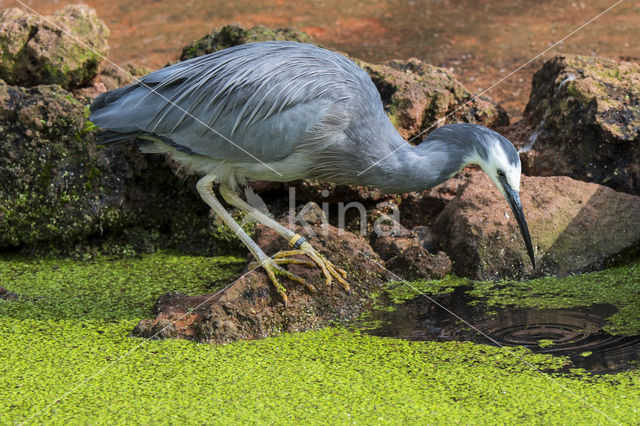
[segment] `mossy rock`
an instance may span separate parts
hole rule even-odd
[[[180,60],[185,60],[214,52],[233,46],[256,42],[279,40],[284,41],[293,41],[305,43],[310,43],[311,39],[309,35],[301,31],[289,28],[272,29],[262,26],[256,26],[249,29],[245,29],[237,25],[227,25],[213,31],[190,45],[184,48]]]
[[[520,141],[527,147],[523,156],[524,173],[546,176],[567,175],[577,179],[603,184],[619,191],[640,194],[640,65],[628,62],[619,62],[605,58],[565,55],[549,59],[534,76],[531,95],[521,125],[526,140]]]
[[[209,216],[207,208],[193,188],[193,182],[176,177],[163,158],[140,154],[135,143],[115,145],[106,148],[96,146],[87,117],[87,107],[58,85],[43,85],[27,88],[8,85],[0,81],[0,250],[22,250],[31,253],[51,252],[57,254],[68,254],[86,257],[96,253],[129,254],[154,251],[161,247],[168,247],[196,253],[212,253],[222,251],[245,252],[240,243],[228,240],[224,228],[220,229]]]
[[[53,16],[45,18],[29,14],[18,8],[7,9],[0,13],[0,77],[10,84],[29,86],[41,84],[58,84],[66,88],[74,88],[83,86],[96,75],[98,66],[108,49],[107,41],[109,31],[104,23],[98,19],[94,10],[84,5],[70,5],[56,12]]]
[[[468,90],[448,70],[425,63],[418,59],[413,58],[406,60],[394,60],[379,64],[372,64],[355,59],[358,64],[367,72],[380,92],[387,114],[402,136],[408,139],[416,138],[416,144],[426,137],[427,130],[449,123],[464,122],[480,124],[493,128],[509,124],[509,117],[503,108],[488,97],[476,97]]]

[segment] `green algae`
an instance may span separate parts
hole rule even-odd
[[[545,277],[526,281],[476,282],[468,293],[480,299],[490,307],[502,307],[509,306],[539,308],[541,309],[586,307],[596,304],[611,304],[618,308],[618,312],[606,319],[610,322],[604,327],[605,331],[615,335],[640,335],[640,258],[628,264],[610,268],[602,271],[569,276],[561,278],[553,277]]]
[[[469,284],[470,280],[452,275],[449,275],[440,280],[418,280],[409,282],[403,281],[393,281],[386,284],[384,291],[389,297],[390,301],[396,304],[402,303],[420,296],[427,293],[428,295],[449,293],[453,292],[456,287],[465,286]]]
[[[545,348],[554,346],[556,344],[550,339],[542,339],[538,340],[538,346],[541,348]]]
[[[23,357],[13,355],[14,367],[3,374],[0,383],[12,386],[11,396],[0,403],[6,421],[21,421],[35,414],[34,423],[111,423],[121,421],[130,423],[295,422],[329,423],[378,422],[390,423],[445,422],[471,422],[480,415],[490,422],[519,421],[532,423],[577,420],[607,423],[605,415],[623,421],[631,421],[638,403],[634,395],[639,384],[636,376],[619,374],[616,384],[609,380],[552,379],[531,369],[517,357],[501,353],[499,349],[464,343],[422,343],[370,337],[333,329],[223,346],[203,345],[184,341],[142,342],[124,337],[127,324],[107,328],[89,326],[78,331],[49,329],[55,337],[43,336],[30,346],[40,354],[26,357],[33,363],[25,366]],[[557,367],[550,357],[535,356],[520,350],[518,355],[537,368]],[[66,398],[47,410],[47,404],[106,366],[107,371],[89,381]],[[17,341],[13,350],[20,351],[26,343]],[[124,360],[111,364],[132,350]]]
[[[103,258],[87,262],[53,259],[32,261],[14,257],[0,257],[0,285],[20,295],[18,300],[0,302],[0,423],[92,424],[133,423],[255,423],[259,422],[354,423],[577,423],[635,422],[640,404],[640,375],[632,371],[605,377],[565,376],[553,373],[565,365],[566,359],[534,353],[522,348],[503,349],[469,343],[410,342],[364,335],[337,328],[219,346],[179,340],[149,341],[127,337],[139,318],[149,315],[155,297],[169,290],[190,293],[209,292],[212,280],[232,279],[244,262],[236,258],[207,258],[160,253],[142,258],[111,260]]]
[[[508,280],[496,281],[474,281],[454,276],[448,276],[441,280],[420,280],[408,282],[391,282],[386,285],[384,290],[393,304],[399,304],[424,294],[431,295],[450,293],[459,287],[467,287],[466,294],[475,299],[470,304],[480,304],[486,306],[489,312],[506,307],[547,309],[565,309],[590,306],[596,304],[611,304],[619,310],[607,319],[608,323],[604,327],[605,332],[615,335],[640,335],[640,258],[628,263],[601,271],[567,276],[562,278],[549,276],[525,281]]]
[[[14,256],[0,256],[0,285],[20,295],[20,300],[3,307],[2,315],[22,319],[38,319],[65,320],[72,319],[95,320],[113,320],[137,318],[150,315],[153,304],[159,295],[172,291],[178,291],[189,294],[200,294],[212,291],[213,284],[230,281],[239,274],[245,263],[245,259],[231,256],[210,258],[160,252],[139,258],[111,259],[104,257],[88,262],[80,262],[70,259],[26,259]]]

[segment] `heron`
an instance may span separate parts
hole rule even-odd
[[[189,173],[201,176],[196,185],[200,196],[245,245],[265,272],[286,306],[288,294],[276,275],[291,279],[315,291],[312,284],[284,268],[285,264],[300,263],[321,269],[327,286],[337,281],[346,291],[350,289],[346,273],[323,256],[304,238],[253,207],[239,196],[237,190],[251,180],[286,182],[303,179],[342,184],[375,187],[389,193],[403,193],[426,190],[447,180],[468,165],[479,165],[506,199],[516,219],[534,269],[535,261],[532,243],[519,196],[521,166],[518,153],[510,141],[498,133],[484,126],[466,123],[447,124],[436,129],[415,147],[403,139],[386,115],[380,95],[368,74],[354,62],[341,54],[311,44],[283,41],[267,41],[236,46],[171,65],[153,72],[124,87],[100,94],[91,105],[90,121],[102,129],[98,141],[103,144],[139,139],[147,142],[140,147],[143,152],[167,154]],[[215,196],[213,183],[218,184],[220,194],[227,203],[245,212],[286,239],[292,248],[269,257],[239,225]]]

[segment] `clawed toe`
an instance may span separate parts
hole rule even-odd
[[[334,279],[342,286],[344,290],[350,293],[350,287],[348,283],[345,279],[348,276],[346,272],[329,261],[307,242],[301,244],[299,249],[290,250],[286,251],[282,251],[274,255],[274,260],[279,264],[288,263],[303,264],[309,266],[317,266],[322,270],[325,280],[325,285],[331,285]],[[303,255],[309,258],[313,262],[299,260],[291,257],[295,255]]]
[[[275,289],[283,300],[285,307],[288,305],[288,299],[285,287],[281,284],[276,275],[283,276],[304,286],[312,293],[316,292],[315,287],[309,283],[303,278],[283,268],[272,259],[266,257],[260,264],[267,274]],[[301,261],[305,263],[307,262]]]
[[[276,264],[275,267],[277,272],[276,273],[281,275],[292,280],[301,284],[307,288],[310,292],[315,293],[316,291],[315,287],[309,283],[303,278],[281,267],[280,265]]]
[[[288,299],[285,288],[279,281],[276,275],[280,275],[305,286],[310,292],[315,293],[316,288],[301,277],[280,266],[286,264],[294,264],[303,265],[309,267],[319,267],[322,271],[325,278],[325,284],[330,286],[335,279],[348,294],[352,292],[348,283],[345,279],[347,275],[346,271],[336,266],[313,248],[308,242],[304,242],[298,249],[283,251],[277,253],[271,258],[266,258],[261,261],[251,263],[249,268],[263,267],[281,298],[286,306],[288,303]],[[297,255],[304,255],[311,260],[305,260],[293,257]]]
[[[286,264],[295,264],[304,265],[308,267],[314,267],[317,265],[316,264],[310,261],[303,260],[289,257],[279,257],[273,259],[275,263],[279,265]]]

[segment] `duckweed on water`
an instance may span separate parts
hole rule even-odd
[[[470,281],[464,278],[449,275],[440,280],[420,280],[408,282],[402,281],[395,281],[388,283],[385,287],[385,291],[389,297],[390,301],[397,304],[410,300],[425,294],[430,295],[450,293],[454,291],[456,287],[469,285]]]
[[[596,304],[610,304],[618,307],[618,312],[607,319],[609,323],[603,329],[609,333],[615,335],[640,335],[640,259],[631,263],[601,271],[559,278],[555,277],[546,277],[525,281],[512,281],[514,280],[476,282],[463,278],[448,276],[442,280],[421,280],[409,282],[392,282],[387,284],[385,291],[391,302],[398,304],[417,297],[423,294],[430,295],[449,293],[460,287],[469,287],[467,294],[475,299],[472,304],[483,304],[490,309],[508,307],[551,309],[586,307]]]
[[[358,423],[478,423],[578,423],[636,422],[640,403],[640,374],[629,372],[605,377],[555,376],[534,371],[560,369],[566,360],[515,348],[503,349],[468,343],[412,342],[362,335],[335,328],[220,346],[178,340],[150,341],[127,337],[139,318],[148,316],[156,296],[168,291],[201,293],[226,276],[230,281],[244,263],[235,258],[204,258],[158,254],[137,259],[99,260],[95,262],[0,260],[0,285],[23,296],[17,300],[0,302],[0,424],[20,422],[62,424],[263,422]],[[56,404],[48,405],[71,390],[68,395]]]
[[[188,294],[201,294],[213,291],[213,286],[231,282],[232,278],[238,275],[246,263],[245,259],[231,256],[211,258],[160,253],[139,258],[129,258],[114,260],[104,258],[89,262],[80,262],[69,259],[28,260],[20,258],[0,258],[0,285],[22,296],[18,302],[6,305],[1,312],[5,315],[19,318],[104,320],[137,319],[150,316],[152,306],[159,295],[176,290]]]
[[[501,307],[508,306],[542,308],[570,308],[588,306],[595,304],[610,304],[618,307],[618,312],[608,318],[609,323],[604,329],[611,334],[634,335],[640,334],[640,258],[632,263],[597,272],[568,276],[563,278],[547,277],[526,281],[479,282],[473,283],[473,289],[467,294],[479,298],[490,307]]]

